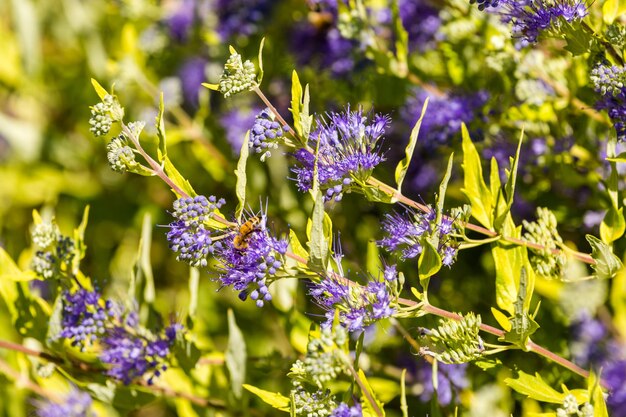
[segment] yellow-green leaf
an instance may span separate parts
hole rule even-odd
[[[279,393],[276,393],[264,390],[248,384],[243,384],[244,388],[257,396],[266,403],[274,408],[282,411],[289,412],[290,410],[290,399],[286,397]]]
[[[472,216],[480,223],[484,226],[490,229],[492,228],[492,218],[494,202],[491,192],[484,181],[480,157],[470,137],[466,127],[463,123],[462,128],[463,167],[464,175],[464,187],[462,191],[470,202],[472,210]]]

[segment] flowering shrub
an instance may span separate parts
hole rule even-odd
[[[48,0],[36,12],[29,2],[0,5],[4,64],[0,65],[0,171],[3,175],[0,259],[0,412],[10,416],[111,416],[132,414],[195,415],[283,415],[315,417],[405,416],[626,416],[626,272],[623,267],[626,110],[626,6],[618,0],[452,0],[439,4],[422,0],[221,1],[179,0],[156,5],[151,2],[67,2],[62,13]]]

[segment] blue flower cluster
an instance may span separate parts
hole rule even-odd
[[[240,36],[245,37],[256,33],[260,25],[266,21],[275,3],[270,0],[216,0],[215,5],[219,20],[218,32],[223,40],[225,40],[233,36]]]
[[[466,375],[468,363],[458,364],[452,364],[438,363],[438,368],[437,377],[438,387],[435,391],[433,384],[432,365],[424,360],[418,372],[418,378],[424,385],[424,389],[419,398],[425,402],[430,401],[436,390],[438,403],[443,406],[447,406],[454,401],[458,403],[458,396],[461,391],[469,386],[469,382]]]
[[[422,253],[424,239],[437,240],[438,244],[437,248],[442,259],[442,264],[449,267],[456,261],[457,247],[456,242],[452,235],[456,230],[454,219],[448,216],[443,216],[439,224],[435,224],[437,214],[432,209],[427,213],[410,211],[403,215],[398,213],[386,214],[382,226],[386,236],[377,243],[390,252],[398,251],[402,260],[418,257]]]
[[[321,190],[325,192],[324,201],[340,201],[345,191],[350,189],[353,180],[365,181],[370,176],[373,169],[384,160],[380,146],[380,141],[390,121],[389,117],[385,115],[375,114],[370,122],[361,109],[352,112],[349,107],[344,112],[338,113],[332,112],[327,115],[327,120],[322,119],[317,121],[318,128],[311,135],[313,148],[318,148],[318,178]],[[307,192],[313,186],[315,155],[307,149],[298,149],[294,155],[300,165],[291,169],[296,175],[295,180],[300,191]]]
[[[51,401],[41,402],[36,402],[35,405],[37,409],[36,414],[40,417],[91,417],[96,415],[91,409],[92,405],[92,400],[89,394],[75,389],[74,389],[59,403]]]
[[[257,115],[261,110],[260,108],[245,108],[237,107],[223,114],[220,119],[220,123],[224,129],[226,134],[226,139],[235,153],[239,153],[245,137],[247,130],[255,123]]]
[[[229,239],[216,250],[216,257],[220,265],[220,283],[224,286],[232,286],[234,290],[239,291],[239,297],[244,301],[248,296],[255,301],[258,307],[263,307],[265,302],[269,302],[272,298],[267,286],[282,269],[284,265],[284,256],[288,247],[288,240],[276,238],[270,235],[266,225],[267,219],[263,212],[258,218],[260,223],[242,239],[243,245],[235,243],[235,239]]]
[[[626,68],[613,65],[599,64],[592,71],[590,77],[594,85],[594,89],[601,97],[597,104],[598,109],[606,109],[617,133],[618,140],[622,141],[626,140]]]
[[[137,326],[132,327],[128,325],[113,328],[103,340],[104,348],[100,356],[101,361],[108,365],[107,375],[126,384],[130,383],[138,378],[147,377],[147,383],[152,384],[154,379],[167,369],[167,365],[170,349],[176,340],[177,334],[182,330],[182,326],[178,324],[173,324],[166,328],[162,334],[156,335],[138,331]]]
[[[110,300],[102,301],[100,294],[96,291],[88,291],[81,288],[72,293],[66,289],[62,294],[63,306],[63,311],[61,324],[62,328],[60,332],[54,336],[56,339],[61,338],[70,339],[72,346],[78,346],[82,351],[96,343],[107,331],[106,326],[109,321],[118,319],[119,309],[116,308]]]
[[[357,402],[351,408],[348,404],[341,402],[332,412],[330,417],[362,417],[363,415],[361,404]]]
[[[423,106],[427,98],[430,97],[429,104],[421,124],[419,137],[420,143],[429,149],[433,149],[442,144],[449,143],[453,136],[460,132],[462,123],[468,124],[481,116],[481,110],[488,100],[488,94],[483,91],[471,94],[452,93],[442,96],[434,95],[421,88],[416,88],[408,99],[401,113],[404,120],[413,126],[419,118]]]
[[[88,347],[101,345],[100,359],[107,367],[106,375],[126,384],[143,377],[147,377],[147,382],[152,383],[153,379],[166,369],[171,347],[182,328],[179,324],[172,324],[159,334],[155,334],[139,325],[136,312],[125,311],[120,305],[110,300],[104,300],[97,291],[88,291],[81,288],[73,292],[65,290],[62,294],[63,305],[62,322],[62,329],[54,338],[70,339],[73,345],[78,346],[83,350]]]
[[[251,130],[251,134],[249,144],[250,148],[255,150],[258,153],[262,153],[261,158],[262,161],[271,155],[269,149],[276,149],[283,138],[284,132],[288,131],[288,127],[282,127],[273,114],[267,107],[257,115],[253,126]]]
[[[336,310],[339,311],[340,324],[352,332],[362,331],[368,326],[379,320],[390,317],[395,313],[393,305],[398,279],[394,266],[388,266],[383,274],[383,281],[372,280],[365,287],[348,281],[344,276],[340,261],[341,255],[335,257],[338,272],[325,275],[321,281],[313,284],[309,291],[309,293],[320,307],[327,311],[324,326],[332,326]]]
[[[207,222],[225,202],[222,198],[198,196],[194,198],[181,198],[175,202],[173,215],[177,220],[169,225],[170,229],[167,236],[171,249],[177,253],[177,260],[187,262],[194,266],[208,266],[207,256],[211,254],[215,257],[220,272],[218,279],[222,286],[231,286],[240,293],[240,299],[245,300],[249,295],[260,308],[272,298],[267,287],[284,265],[284,256],[288,247],[288,241],[271,236],[266,226],[267,218],[264,212],[244,220],[233,229],[211,228]]]
[[[582,20],[589,12],[586,2],[579,0],[509,0],[490,1],[479,2],[479,9],[489,8],[499,14],[503,22],[512,24],[512,36],[516,41],[516,47],[519,49],[536,43],[540,35],[544,32],[557,28],[561,18],[570,23]]]
[[[172,215],[176,220],[168,225],[170,229],[167,235],[170,249],[177,253],[177,260],[186,262],[195,267],[207,267],[207,255],[215,250],[215,247],[221,245],[220,241],[214,242],[211,235],[213,231],[207,227],[207,222],[213,213],[225,203],[224,199],[217,199],[214,195],[207,198],[203,196],[197,196],[193,198],[180,198],[174,202]]]
[[[570,347],[573,358],[580,366],[602,369],[602,379],[607,383],[609,390],[609,395],[607,399],[607,404],[612,415],[618,416],[626,415],[626,346],[610,334],[608,328],[600,321],[592,318],[587,315],[581,315],[573,324],[571,328],[574,339]]]

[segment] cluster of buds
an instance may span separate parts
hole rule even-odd
[[[31,233],[31,237],[34,244],[37,249],[32,260],[32,269],[40,278],[45,279],[59,278],[64,272],[71,269],[71,265],[75,254],[75,241],[69,237],[62,235],[54,220],[44,221],[40,219],[36,219],[36,223]]]
[[[531,249],[532,256],[530,258],[533,269],[540,275],[547,278],[560,278],[567,259],[561,250],[557,255],[553,250],[558,248],[564,243],[557,230],[557,223],[556,218],[552,212],[548,209],[539,207],[537,210],[537,221],[533,222],[523,221],[523,225],[527,232],[524,234],[524,238],[529,242],[538,244],[542,246],[542,250]]]
[[[101,102],[91,107],[91,117],[89,121],[90,126],[90,130],[94,136],[99,137],[106,135],[110,130],[112,123],[122,120],[124,114],[124,110],[114,96],[108,94],[103,97]]]
[[[460,321],[450,320],[440,320],[438,328],[432,329],[423,329],[423,334],[422,341],[423,347],[420,353],[426,355],[433,356],[439,361],[448,364],[458,364],[472,361],[481,358],[485,349],[483,341],[479,334],[481,322],[481,317],[472,313],[468,313]]]
[[[231,54],[225,65],[224,70],[219,82],[219,91],[227,98],[232,95],[245,91],[251,90],[257,85],[256,80],[256,70],[254,65],[251,61],[247,60],[243,63],[241,55],[232,50],[231,49]]]

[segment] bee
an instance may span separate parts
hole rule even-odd
[[[248,246],[250,237],[253,232],[257,231],[261,221],[260,217],[254,216],[239,226],[239,230],[233,239],[233,246],[238,250],[245,250]]]

